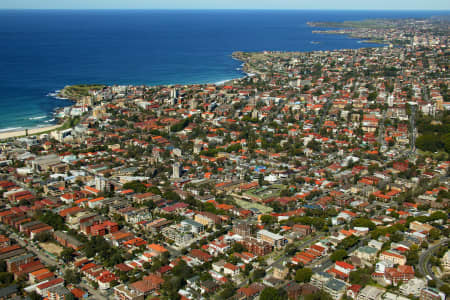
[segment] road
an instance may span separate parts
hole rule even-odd
[[[34,246],[30,244],[31,240],[26,241],[15,233],[10,233],[10,238],[14,239],[21,246],[25,248],[29,251],[34,253],[41,261],[48,265],[53,266],[57,266],[59,262]]]
[[[10,233],[10,237],[18,242],[18,244],[25,248],[29,251],[34,253],[41,261],[47,265],[58,266],[62,274],[64,274],[65,266],[60,264],[59,264],[57,260],[49,256],[39,249],[37,248],[28,241],[28,243],[22,238],[15,233]],[[88,284],[83,282],[79,285],[89,292],[91,296],[87,299],[108,300],[110,297],[105,296],[97,290],[93,288]],[[0,228],[4,227],[2,224]]]
[[[300,244],[297,248],[298,249],[302,249],[298,251],[300,251],[304,249],[310,245],[313,244],[318,240],[326,235],[325,233],[319,233],[317,236],[310,240],[305,241]],[[283,255],[271,264],[269,265],[267,269],[283,261],[287,258],[286,254],[283,254]]]
[[[306,248],[313,244],[314,244],[319,240],[329,235],[333,232],[337,232],[338,231],[344,227],[343,225],[339,225],[331,228],[329,232],[319,232],[314,238],[310,240],[302,241],[297,247],[298,251],[302,251]],[[286,253],[279,258],[271,264],[270,264],[268,268],[269,268],[278,263],[279,263],[287,258]]]
[[[108,300],[108,298],[102,294],[97,290],[93,288],[89,285],[83,282],[82,281],[79,285],[83,288],[87,290],[92,296],[91,295],[88,299],[104,300]]]
[[[439,248],[441,246],[447,244],[450,240],[450,239],[444,239],[437,244],[428,248],[428,249],[419,256],[419,263],[418,265],[420,273],[421,273],[426,276],[427,275],[431,276],[431,278],[435,281],[437,286],[439,287],[445,284],[445,282],[444,282],[437,277],[434,273],[432,269],[432,267],[429,263],[429,260]]]

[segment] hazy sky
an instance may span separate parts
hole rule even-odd
[[[0,9],[368,9],[387,10],[391,9],[404,10],[450,10],[450,0],[225,0],[221,1],[217,0],[0,0]]]

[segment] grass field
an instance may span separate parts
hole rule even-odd
[[[283,189],[286,188],[282,185],[271,185],[267,187],[262,187],[257,189],[253,189],[246,192],[244,194],[251,196],[253,198],[258,198],[262,200],[265,200],[269,198],[278,197]]]
[[[274,210],[270,207],[269,207],[256,203],[246,201],[238,199],[235,199],[237,205],[238,205],[242,208],[246,209],[255,208],[257,209],[264,214],[267,214],[272,212]]]

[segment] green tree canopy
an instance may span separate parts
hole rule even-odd
[[[307,268],[301,268],[303,269],[299,269],[296,271],[295,280],[298,282],[309,282],[313,273],[311,269]]]
[[[347,253],[346,251],[342,249],[337,249],[339,250],[334,251],[330,257],[330,259],[334,262],[343,260],[347,255]]]
[[[285,290],[283,289],[277,289],[270,287],[266,287],[261,293],[259,300],[283,300],[287,299],[287,295]]]

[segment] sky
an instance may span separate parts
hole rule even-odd
[[[450,10],[450,0],[221,0],[117,0],[0,0],[0,9],[319,9],[362,10]]]

